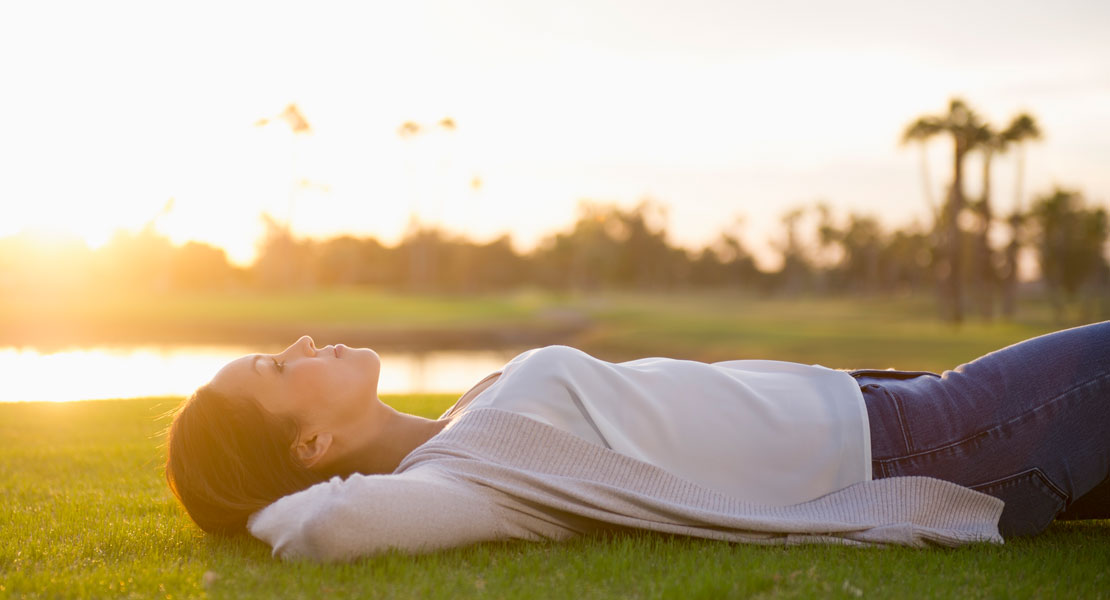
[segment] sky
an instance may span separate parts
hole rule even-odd
[[[740,234],[764,265],[772,265],[780,215],[791,208],[825,200],[842,216],[851,211],[875,215],[890,227],[929,220],[918,150],[898,145],[901,131],[917,116],[942,112],[957,95],[1001,128],[1020,110],[1034,114],[1046,137],[1026,150],[1025,201],[1058,185],[1082,190],[1091,203],[1110,204],[1110,3],[1103,1],[778,2],[601,0],[546,2],[429,0],[406,2],[0,3],[0,237],[28,229],[80,235],[95,247],[117,228],[137,229],[149,223],[177,243],[192,239],[221,245],[240,265],[251,261],[265,211],[303,236],[370,235],[395,244],[416,213],[420,221],[481,242],[508,233],[522,252],[549,233],[570,227],[582,199],[631,207],[647,197],[667,208],[670,242],[697,249],[726,229]],[[1015,205],[1015,156],[996,158],[992,180],[998,213]],[[950,147],[940,140],[926,149],[930,190],[939,198],[951,172]],[[275,116],[295,102],[313,129],[298,135]],[[967,191],[978,193],[980,166],[969,158]],[[397,130],[407,120],[422,125],[420,134],[402,138]],[[447,116],[458,125],[452,131],[436,125]]]

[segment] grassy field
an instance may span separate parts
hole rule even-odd
[[[1047,306],[1031,302],[1014,322],[967,322],[957,328],[937,318],[932,298],[850,298],[784,299],[751,297],[727,292],[676,295],[612,294],[579,297],[567,302],[568,307],[588,315],[594,326],[576,336],[572,344],[611,360],[632,358],[653,354],[708,361],[759,358],[821,364],[833,368],[887,368],[940,371],[1015,342],[1066,326],[1052,322]]]
[[[1038,538],[952,550],[850,550],[824,547],[762,548],[647,534],[582,539],[563,545],[518,543],[487,544],[423,557],[388,555],[339,566],[277,563],[260,542],[202,536],[175,504],[161,476],[163,413],[177,405],[179,397],[58,404],[0,404],[0,597],[157,597],[420,597],[712,598],[733,597],[1110,597],[1110,521],[1056,524]],[[93,339],[114,327],[129,335],[221,332],[239,335],[292,336],[311,332],[320,344],[364,338],[369,346],[386,333],[424,332],[430,344],[446,331],[539,331],[554,324],[574,324],[533,341],[574,345],[609,361],[661,355],[710,361],[746,358],[780,359],[843,368],[887,368],[940,371],[1007,344],[1079,322],[1054,323],[1045,304],[1026,304],[1014,323],[968,323],[956,329],[936,319],[932,299],[763,299],[733,293],[560,295],[530,292],[493,297],[417,296],[350,290],[305,294],[93,299],[78,304],[10,296],[0,298],[0,332],[22,331],[59,340]],[[399,409],[427,416],[439,415],[455,395],[394,397],[387,399]]]
[[[1053,322],[1046,302],[1025,301],[1015,321],[986,323],[972,319],[958,328],[938,320],[933,298],[762,298],[734,292],[558,294],[533,290],[501,295],[416,295],[358,289],[298,293],[180,294],[152,297],[130,295],[93,297],[75,303],[64,297],[35,298],[11,294],[0,297],[0,344],[52,345],[118,343],[288,343],[308,332],[321,344],[340,342],[383,349],[498,345],[524,348],[557,343],[572,345],[607,360],[626,360],[647,356],[665,356],[709,361],[760,358],[822,364],[834,368],[888,368],[941,371],[1007,344],[1083,321]]]
[[[435,346],[437,338],[446,339],[457,333],[480,338],[489,331],[542,332],[564,325],[558,318],[548,318],[545,309],[557,305],[558,299],[546,294],[481,295],[463,296],[400,293],[359,289],[336,289],[305,292],[275,292],[132,294],[106,293],[88,296],[75,303],[69,295],[28,295],[8,294],[0,297],[0,343],[47,345],[118,343],[268,343],[289,341],[306,332],[319,336],[345,335],[368,345],[379,339],[391,344],[406,343],[411,337],[419,344]]]
[[[585,538],[566,544],[494,543],[418,557],[391,554],[342,565],[284,564],[271,559],[267,546],[249,539],[231,541],[202,535],[175,504],[162,479],[164,413],[180,401],[176,397],[58,404],[31,403],[0,406],[0,597],[271,598],[381,597],[386,598],[501,598],[505,597],[600,598],[860,597],[1110,597],[1110,522],[1059,523],[1037,538],[1015,540],[1003,546],[975,546],[951,550],[853,549],[821,547],[765,548],[650,534]],[[451,395],[385,398],[399,409],[434,417],[455,399]]]

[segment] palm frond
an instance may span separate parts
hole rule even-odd
[[[935,117],[931,116],[919,117],[904,130],[901,140],[902,145],[917,141],[924,141],[944,131],[943,123]]]
[[[1002,132],[1001,136],[1009,142],[1021,142],[1027,140],[1037,140],[1042,137],[1042,133],[1034,117],[1027,113],[1022,113],[1015,116],[1007,128]]]

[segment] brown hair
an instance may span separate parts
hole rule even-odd
[[[302,490],[327,478],[303,466],[291,451],[298,434],[296,423],[292,419],[280,418],[268,412],[255,399],[224,396],[206,385],[199,388],[177,411],[168,430],[165,474],[170,488],[196,524],[209,533],[234,535],[246,533],[247,517],[283,496]]]

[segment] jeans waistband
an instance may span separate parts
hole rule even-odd
[[[883,378],[902,380],[906,379],[910,379],[921,376],[931,376],[940,378],[942,375],[929,371],[903,371],[891,369],[859,369],[855,370],[844,370],[851,376],[858,379],[862,377]]]

